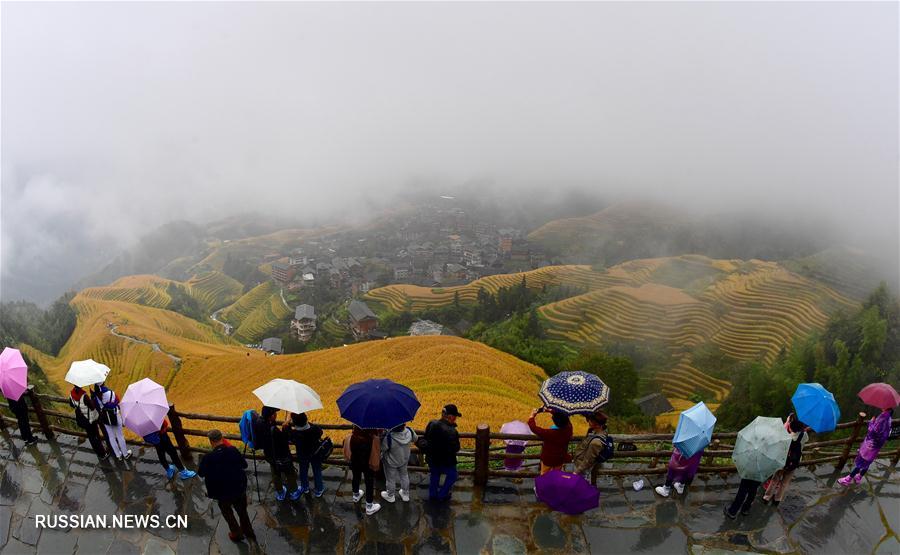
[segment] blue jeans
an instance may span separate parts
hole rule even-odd
[[[443,500],[448,498],[451,490],[458,476],[457,470],[455,466],[439,466],[429,465],[430,471],[430,477],[429,498],[432,500]],[[440,481],[441,475],[446,475],[443,486],[440,486]]]
[[[300,485],[305,491],[309,489],[308,467],[312,466],[315,487],[315,491],[318,492],[324,490],[324,487],[322,475],[322,465],[321,461],[302,458],[298,458]]]

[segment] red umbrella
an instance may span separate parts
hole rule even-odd
[[[882,409],[893,408],[900,405],[900,395],[890,384],[884,383],[873,383],[863,388],[858,394],[859,398],[866,404]]]

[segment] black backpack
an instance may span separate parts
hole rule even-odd
[[[333,442],[330,437],[325,437],[319,444],[315,451],[311,454],[311,459],[316,461],[323,462],[330,458],[334,448]]]
[[[604,445],[601,451],[598,456],[596,463],[601,463],[605,462],[609,460],[614,456],[615,448],[614,440],[611,435],[607,435],[603,441]]]

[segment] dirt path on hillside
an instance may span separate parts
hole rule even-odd
[[[162,353],[172,359],[175,365],[174,371],[171,374],[164,387],[168,388],[171,384],[181,367],[183,359],[161,348],[158,343],[154,343],[138,338],[123,334],[117,331],[117,324],[110,324],[109,327],[111,334],[115,336],[135,343],[147,345],[151,347],[153,351]]]

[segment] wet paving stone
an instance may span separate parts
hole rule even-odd
[[[870,553],[886,533],[879,510],[878,503],[864,491],[858,490],[825,499],[809,510],[797,524],[791,528],[790,538],[802,551],[809,552],[838,553]]]
[[[492,539],[492,553],[495,555],[524,555],[527,551],[525,543],[520,538],[506,534],[495,534]]]
[[[72,530],[59,530],[49,528],[42,531],[37,547],[37,553],[40,554],[54,555],[74,553],[78,538],[76,531]]]
[[[466,513],[456,517],[453,527],[456,544],[456,548],[459,553],[479,553],[486,546],[487,542],[491,535],[491,528],[487,519],[480,513]]]
[[[455,553],[449,537],[440,534],[436,531],[432,531],[431,533],[423,537],[413,548],[413,553],[417,555],[433,555]],[[457,553],[475,553],[464,551],[457,548]]]
[[[0,548],[2,548],[6,543],[9,537],[11,530],[11,522],[13,514],[11,508],[6,506],[0,506]]]

